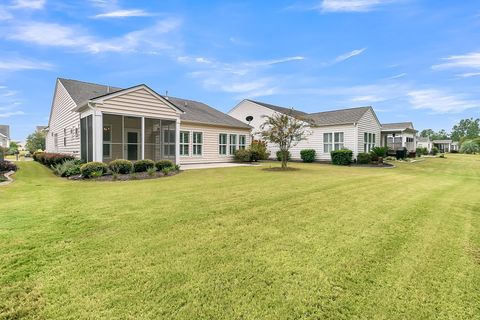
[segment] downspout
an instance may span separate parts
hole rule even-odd
[[[358,154],[358,123],[354,122],[354,129],[355,127],[354,134],[354,158],[356,161]]]

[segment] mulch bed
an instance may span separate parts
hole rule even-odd
[[[396,167],[392,164],[388,163],[385,162],[381,164],[372,163],[370,164],[352,164],[349,166],[356,167],[361,167],[378,168],[389,168]]]
[[[68,178],[69,180],[73,180],[106,181],[122,181],[137,180],[154,179],[166,177],[176,175],[182,171],[173,171],[166,175],[159,171],[157,171],[154,175],[150,175],[146,172],[133,173],[127,174],[119,174],[115,177],[114,175],[110,174],[104,175],[100,177],[96,178],[90,178],[88,179],[84,178],[80,175],[75,175]]]

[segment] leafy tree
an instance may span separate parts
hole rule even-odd
[[[425,129],[421,131],[420,136],[423,137],[427,137],[431,138],[435,133],[432,129]]]
[[[478,143],[476,141],[472,140],[467,140],[469,141],[466,141],[461,145],[460,152],[470,154],[474,154],[480,152],[480,147]]]
[[[26,148],[30,153],[34,153],[38,150],[45,150],[45,147],[46,133],[42,131],[36,131],[28,136],[26,142]]]
[[[422,130],[420,134],[421,137],[428,137],[432,140],[438,140],[449,139],[449,134],[443,129],[437,132],[431,129],[424,129],[426,130]]]
[[[260,134],[265,140],[274,144],[278,145],[282,155],[282,169],[287,169],[288,156],[290,148],[298,144],[300,141],[305,140],[308,134],[308,124],[304,121],[302,121],[290,115],[280,113],[276,113],[271,116],[266,116],[266,120],[260,127],[261,131]]]
[[[454,125],[451,136],[453,140],[457,141],[461,141],[463,137],[463,139],[473,139],[480,136],[480,119],[469,118],[471,119],[462,119],[458,124]]]
[[[19,147],[17,142],[11,141],[8,149],[8,153],[10,154],[14,154],[18,151]]]

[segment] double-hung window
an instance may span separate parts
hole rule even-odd
[[[110,125],[104,125],[103,128],[103,157],[106,158],[111,158],[112,150],[112,126]]]
[[[189,154],[190,132],[188,131],[181,131],[180,134],[180,155],[183,156],[188,156]]]
[[[243,149],[242,150],[246,149],[246,136],[244,135],[239,135],[239,149]]]
[[[66,147],[67,135],[67,130],[68,129],[64,128],[63,144],[64,147]]]
[[[324,133],[323,136],[324,149],[324,153],[330,153],[333,149],[333,134],[331,133]]]
[[[337,132],[335,133],[334,134],[334,150],[340,150],[344,148],[344,133],[342,132]]]
[[[236,150],[237,150],[237,135],[233,134],[230,134],[229,137],[229,151],[230,155],[234,155]]]
[[[227,155],[227,134],[222,133],[220,134],[219,135],[219,155]]]
[[[376,135],[371,133],[366,133],[365,131],[364,136],[364,153],[369,152],[375,147],[376,141]]]
[[[200,156],[202,155],[203,141],[203,133],[201,132],[193,132],[193,150],[192,154],[196,156]]]

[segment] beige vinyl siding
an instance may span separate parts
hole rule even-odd
[[[104,100],[103,104],[98,104],[98,109],[103,112],[110,113],[120,114],[141,116],[157,118],[178,118],[178,115],[176,111],[158,98],[143,88],[116,96]]]
[[[57,80],[56,90],[54,94],[48,132],[47,131],[46,144],[46,151],[73,154],[79,157],[80,149],[80,121],[79,114],[71,110],[76,106],[76,105],[61,83]],[[54,135],[57,134],[58,140],[58,145],[55,149],[54,140]],[[64,146],[64,138],[66,138],[66,146]],[[77,129],[78,135],[75,134]],[[66,130],[66,135],[64,134]]]
[[[180,131],[189,131],[189,156],[180,156],[180,164],[201,163],[228,162],[233,161],[233,156],[228,154],[228,145],[227,148],[227,155],[219,155],[219,134],[223,133],[228,135],[232,134],[239,135],[246,135],[246,146],[250,146],[250,130],[246,129],[208,125],[186,122],[180,122]],[[202,132],[203,136],[202,156],[193,155],[193,132]],[[238,143],[238,136],[237,138],[237,145]]]
[[[377,120],[371,108],[362,116],[357,125],[358,127],[358,153],[364,152],[364,133],[370,133],[375,134],[375,146],[380,146],[381,142],[381,125]],[[354,156],[356,157],[356,153]]]

